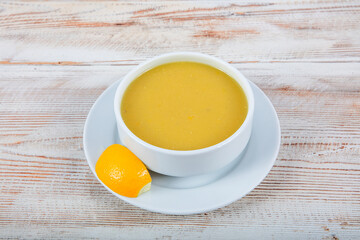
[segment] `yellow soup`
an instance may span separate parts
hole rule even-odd
[[[223,72],[213,67],[203,64],[192,62],[174,62],[156,67],[146,72],[133,81],[126,90],[122,100],[121,115],[127,127],[138,137],[146,142],[162,148],[176,150],[193,150],[208,147],[221,142],[236,132],[244,121],[248,110],[248,105],[244,91],[235,80]]]

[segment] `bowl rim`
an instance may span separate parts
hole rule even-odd
[[[201,53],[195,52],[172,52],[153,57],[138,65],[123,77],[123,78],[116,90],[114,101],[114,111],[117,123],[117,127],[121,127],[131,138],[145,147],[161,153],[173,155],[180,155],[184,156],[201,154],[217,150],[228,144],[230,142],[244,132],[247,126],[252,123],[255,102],[254,101],[254,95],[251,87],[246,77],[238,70],[226,62],[216,57]],[[125,91],[132,81],[133,81],[139,76],[149,70],[160,65],[173,62],[177,62],[179,61],[198,62],[217,68],[233,78],[241,86],[245,93],[248,104],[248,112],[244,121],[238,129],[230,136],[224,140],[214,145],[204,148],[192,150],[175,150],[167,149],[153,145],[139,138],[128,128],[123,120],[120,112],[121,102]],[[179,58],[179,59],[186,58],[190,60],[175,60]]]

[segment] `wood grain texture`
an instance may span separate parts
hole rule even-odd
[[[62,2],[0,1],[0,238],[41,239],[57,238],[74,239],[290,239],[360,239],[360,3],[356,1],[203,1],[195,3],[191,1],[97,2]],[[188,216],[173,216],[147,212],[117,199],[98,183],[87,165],[82,147],[83,126],[88,112],[95,100],[108,86],[144,60],[162,53],[181,50],[201,52],[217,56],[229,62],[263,90],[270,98],[278,112],[282,129],[282,144],[276,164],[264,181],[246,197],[226,207],[207,213]]]

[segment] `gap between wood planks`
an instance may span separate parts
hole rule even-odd
[[[134,66],[138,64],[146,59],[142,59],[140,60],[122,60],[102,61],[86,62],[64,61],[56,61],[52,62],[46,61],[43,62],[39,61],[33,62],[11,61],[7,60],[3,61],[0,61],[0,66],[3,65],[53,65],[58,66],[56,65],[63,66],[89,66],[98,65],[121,66]],[[301,60],[296,60],[291,59],[287,60],[257,60],[235,61],[227,61],[231,64],[252,63],[359,63],[359,60],[354,59],[346,60],[345,59],[341,60],[332,60],[328,59],[320,60],[305,59]],[[123,62],[127,62],[129,61],[134,61],[134,63],[121,63]]]

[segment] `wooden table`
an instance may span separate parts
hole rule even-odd
[[[195,4],[191,1],[97,2],[62,2],[0,1],[0,238],[43,239],[52,238],[148,239],[360,239],[360,1],[286,1],[260,1],[202,1]],[[84,123],[89,110],[96,99],[109,85],[123,76],[138,64],[151,57],[164,53],[181,50],[201,52],[219,57],[229,62],[263,90],[270,98],[278,112],[282,129],[282,144],[276,164],[264,181],[247,196],[226,207],[208,213],[186,216],[176,216],[151,213],[128,204],[116,198],[100,185],[88,167],[83,151],[82,139]]]

